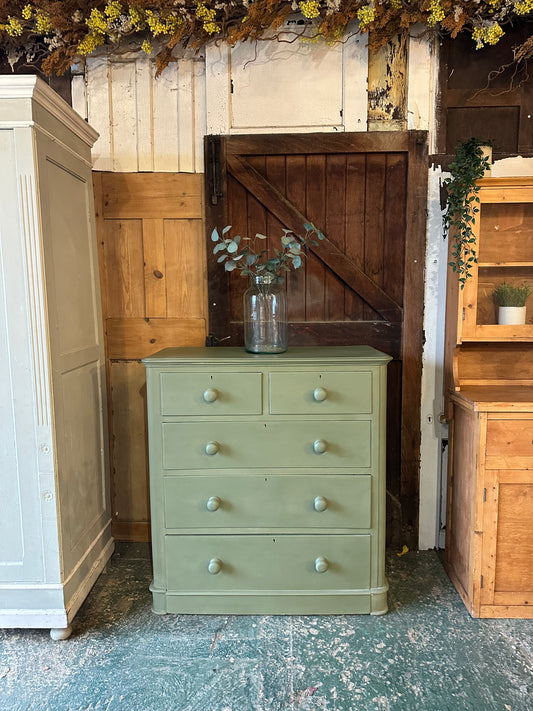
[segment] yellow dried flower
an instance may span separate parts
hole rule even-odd
[[[22,17],[27,20],[31,19],[32,13],[33,10],[31,5],[27,3],[22,10]]]
[[[143,16],[140,11],[136,8],[129,7],[129,14],[134,30],[139,31],[143,30],[145,25],[144,21]]]
[[[197,2],[196,15],[199,19],[204,19],[204,30],[205,28],[205,23],[213,22],[216,16],[216,10],[207,8],[203,2]]]
[[[8,15],[8,24],[4,26],[6,31],[10,36],[14,37],[22,35],[23,31],[23,27],[21,23],[18,19]]]
[[[515,3],[515,10],[518,15],[524,15],[533,12],[533,0],[522,0],[524,1]]]
[[[445,13],[439,0],[431,0],[429,8],[429,12],[427,20],[427,25],[430,27],[434,27],[437,23],[442,21],[445,17]]]
[[[499,24],[496,22],[487,30],[487,43],[491,45],[496,44],[499,40],[505,33]]]
[[[174,13],[170,13],[166,18],[163,18],[151,10],[146,10],[146,21],[154,37],[161,34],[170,35],[174,34],[179,26],[179,25],[183,23],[183,19]]]
[[[122,13],[122,8],[121,3],[117,0],[111,0],[104,9],[104,12],[109,21],[113,21],[119,18]]]
[[[300,11],[306,18],[311,19],[318,17],[320,14],[320,7],[319,3],[315,0],[302,0],[299,4]]]
[[[103,45],[105,41],[105,35],[101,33],[97,32],[89,32],[86,36],[80,43],[78,46],[77,51],[80,55],[87,55],[91,53],[99,46]]]
[[[390,0],[390,4],[392,8],[393,9],[397,10],[402,8],[402,1],[400,0]]]
[[[142,51],[149,55],[153,52],[153,47],[151,44],[148,40],[144,40],[141,46]]]
[[[497,21],[488,26],[475,27],[472,34],[473,39],[476,41],[476,49],[480,49],[486,44],[495,45],[505,33]]]
[[[375,17],[375,8],[373,5],[369,5],[360,8],[357,12],[357,17],[359,21],[361,29],[364,29],[374,21]]]
[[[207,33],[211,35],[214,34],[220,30],[220,28],[216,23],[212,22],[204,22],[203,24],[203,28]]]
[[[94,32],[101,33],[105,33],[107,29],[107,21],[103,13],[94,7],[91,11],[90,16],[86,21],[87,26]]]
[[[50,18],[46,15],[40,12],[38,12],[36,19],[36,29],[38,34],[47,34],[51,32],[53,28]]]

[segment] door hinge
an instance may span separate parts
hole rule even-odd
[[[483,588],[483,575],[481,575],[480,578],[480,588]]]
[[[462,311],[462,319],[464,322],[465,318],[465,309],[463,306]]]
[[[208,192],[211,204],[217,206],[219,199],[223,196],[222,187],[222,177],[220,153],[221,153],[221,144],[220,137],[216,136],[207,136],[207,170]]]
[[[486,502],[486,495],[487,491],[485,487],[484,489],[483,496],[483,502]]]
[[[228,340],[232,337],[231,336],[227,336],[223,338],[219,338],[213,334],[209,333],[206,337],[205,342],[205,346],[208,347],[215,347],[220,343],[224,341]]]

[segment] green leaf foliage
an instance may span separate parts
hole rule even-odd
[[[480,187],[476,182],[483,177],[485,171],[489,166],[488,159],[483,156],[481,147],[485,143],[478,139],[473,138],[456,146],[456,157],[449,167],[451,177],[443,181],[447,193],[446,208],[443,217],[443,224],[445,236],[452,235],[453,243],[451,252],[452,260],[449,265],[457,275],[462,290],[466,281],[471,275],[471,268],[477,261],[475,246],[476,239],[473,230],[476,215],[479,211],[478,205],[480,201],[478,195]]]
[[[498,306],[502,306],[521,307],[525,306],[527,300],[532,293],[532,289],[530,285],[524,281],[515,285],[507,283],[504,281],[497,286],[493,292],[494,300]]]
[[[224,269],[228,272],[238,270],[242,276],[251,276],[268,274],[272,275],[277,283],[283,282],[285,272],[300,268],[303,264],[303,260],[310,245],[318,246],[318,241],[325,239],[323,233],[310,223],[304,223],[306,232],[304,236],[298,235],[291,230],[284,228],[280,240],[281,249],[266,245],[267,236],[257,232],[254,238],[244,236],[241,243],[241,236],[221,238],[217,228],[213,229],[211,236],[212,241],[216,243],[213,249],[213,254],[223,253],[217,259],[217,263],[224,263]],[[222,231],[222,235],[227,235],[232,227],[227,225]]]

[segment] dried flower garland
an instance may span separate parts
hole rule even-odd
[[[341,41],[351,21],[358,20],[358,31],[370,33],[370,48],[375,49],[400,33],[408,33],[415,24],[420,23],[438,32],[448,34],[453,38],[463,31],[471,33],[476,48],[497,43],[505,32],[505,26],[533,14],[533,0],[292,0],[231,0],[227,2],[212,0],[161,0],[157,2],[109,0],[101,2],[70,0],[35,0],[28,2],[0,0],[0,43],[12,63],[23,55],[29,63],[40,53],[47,54],[41,66],[46,73],[63,73],[77,60],[90,54],[102,45],[117,46],[127,38],[136,38],[141,51],[154,55],[160,72],[174,58],[173,51],[177,46],[198,48],[215,38],[231,43],[266,36],[278,38],[291,34],[283,25],[290,13],[299,12],[307,21],[297,32],[330,42]],[[515,50],[515,59],[522,62],[533,56],[533,43],[530,38]]]

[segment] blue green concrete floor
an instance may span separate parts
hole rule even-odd
[[[533,622],[524,620],[472,620],[444,571],[437,553],[432,551],[387,557],[390,613],[383,617],[355,616],[156,616],[151,612],[149,586],[151,571],[148,547],[140,544],[119,544],[106,572],[99,579],[74,620],[71,639],[54,643],[46,630],[0,630],[0,711],[462,711],[533,711]]]

